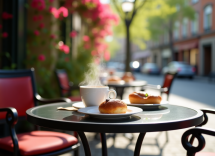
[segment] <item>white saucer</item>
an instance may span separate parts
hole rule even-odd
[[[124,114],[104,114],[99,112],[98,106],[91,106],[93,107],[88,107],[79,109],[78,112],[81,113],[88,115],[95,118],[106,119],[117,119],[126,118],[134,114],[142,112],[142,109],[141,108],[129,106],[127,107],[128,111]]]
[[[77,102],[72,105],[72,106],[79,109],[81,108],[85,108],[85,106],[83,102]]]
[[[168,104],[168,101],[161,101],[161,103],[159,104],[136,104],[130,103],[129,99],[124,99],[126,100],[121,100],[127,104],[127,106],[135,106],[140,107],[144,109],[155,109],[164,104]]]

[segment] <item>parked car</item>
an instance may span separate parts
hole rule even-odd
[[[118,62],[107,62],[106,64],[106,68],[109,69],[117,71],[124,71],[125,66],[124,63]]]
[[[177,76],[180,77],[187,77],[191,79],[194,77],[195,73],[195,67],[192,66],[184,62],[176,61],[172,61],[174,62],[170,62],[167,67],[164,67],[162,71],[164,75],[167,71],[168,72],[174,73],[177,72]]]
[[[142,73],[149,74],[159,75],[160,74],[160,70],[156,64],[154,63],[146,63],[142,66],[141,71]]]
[[[140,72],[140,66],[141,66],[139,62],[137,61],[132,61],[134,62],[130,62],[130,67],[132,72]]]

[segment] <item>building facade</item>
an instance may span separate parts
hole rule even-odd
[[[173,33],[174,43],[174,61],[183,61],[196,67],[196,74],[206,76],[211,72],[215,71],[215,0],[191,0],[189,3],[195,11],[195,20],[190,21],[186,18],[174,23],[176,28]],[[165,67],[171,60],[172,62],[171,54],[168,44],[168,37],[164,35],[159,42],[157,41],[149,46],[151,52],[152,62],[156,63],[161,68]]]

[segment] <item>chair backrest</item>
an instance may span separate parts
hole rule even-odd
[[[34,74],[34,68],[27,70],[0,70],[0,108],[7,107],[13,107],[17,110],[19,117],[24,116],[26,116],[26,110],[37,105],[35,97],[36,93],[35,79]],[[0,113],[0,119],[5,119],[5,117],[6,113]]]
[[[70,96],[71,96],[71,92],[70,88],[69,81],[67,73],[64,69],[56,69],[55,71],[59,87],[60,91],[61,97]]]
[[[169,73],[169,72],[165,74],[164,79],[163,85],[162,88],[168,88],[168,90],[164,93],[169,94],[170,93],[171,87],[173,82],[177,75],[177,73]]]

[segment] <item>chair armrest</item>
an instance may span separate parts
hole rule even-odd
[[[0,108],[0,112],[7,112],[6,117],[6,121],[9,126],[10,135],[13,142],[13,151],[14,155],[18,155],[19,151],[19,148],[17,136],[15,130],[15,128],[14,128],[18,120],[18,114],[16,109],[11,107],[8,107],[4,108]]]
[[[204,121],[199,125],[197,126],[202,126],[206,124],[208,121],[207,113],[214,114],[215,114],[215,110],[214,109],[204,108],[203,109],[199,109],[203,112],[204,117]]]
[[[169,90],[168,89],[167,87],[163,88],[159,85],[155,85],[147,84],[148,85],[144,86],[144,88],[148,88],[158,90],[161,92],[165,92]]]
[[[197,127],[194,128],[190,129],[185,132],[182,136],[182,139],[181,139],[183,147],[187,150],[187,155],[190,156],[194,156],[196,152],[198,152],[202,150],[205,146],[205,140],[203,136],[201,135],[204,134],[212,136],[215,136],[215,130],[207,128]],[[196,147],[192,146],[192,142],[191,144],[188,140],[190,135],[191,135],[198,139],[198,146]]]
[[[11,125],[15,125],[17,123],[18,119],[18,114],[16,109],[12,107],[7,107],[5,108],[0,108],[0,112],[7,112],[6,119],[7,123]]]
[[[68,98],[63,98],[51,99],[47,99],[43,98],[38,94],[35,95],[36,100],[44,104],[52,103],[61,102],[67,102],[68,103],[73,102]]]

